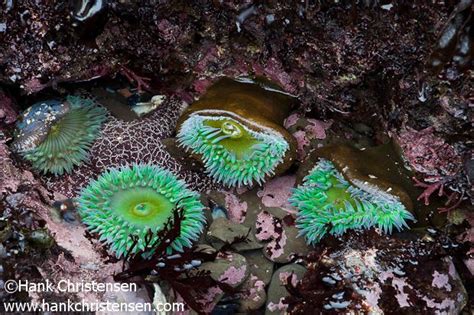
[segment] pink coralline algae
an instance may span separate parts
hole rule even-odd
[[[438,288],[444,288],[447,290],[446,291],[450,292],[452,287],[451,286],[449,283],[449,278],[448,274],[442,274],[435,270],[433,274],[433,277],[432,286]]]
[[[284,127],[288,129],[289,128],[297,123],[297,122],[300,117],[301,116],[297,113],[293,113],[285,119],[284,123]]]
[[[284,254],[284,248],[286,244],[287,240],[286,232],[284,230],[280,233],[279,237],[274,239],[268,243],[265,249],[268,253],[270,258],[274,259],[278,258]]]
[[[169,154],[165,147],[160,140],[171,136],[182,107],[182,102],[175,97],[166,101],[150,115],[143,118],[130,121],[123,121],[111,116],[105,124],[100,135],[91,148],[89,161],[76,169],[72,173],[61,177],[43,176],[48,188],[69,198],[75,197],[79,189],[108,168],[135,163],[149,163],[165,167],[192,186],[193,189],[204,189],[212,186],[210,180],[205,176],[193,171],[184,170],[181,164]]]
[[[429,183],[438,182],[444,176],[454,176],[459,170],[461,163],[461,159],[453,147],[440,138],[434,135],[434,128],[430,127],[419,131],[409,128],[398,136],[398,141],[402,149],[412,168],[417,172],[424,175],[424,181]]]
[[[291,206],[288,202],[288,200],[291,195],[291,190],[294,186],[296,179],[295,175],[288,175],[275,178],[264,184],[263,191],[258,191],[257,195],[262,198],[262,203],[267,207],[280,207],[286,209],[291,209]]]
[[[238,268],[234,266],[229,267],[219,278],[219,281],[230,285],[236,285],[242,282],[245,277],[246,277],[247,267],[248,266],[244,265]]]
[[[330,128],[332,124],[332,121],[326,122],[320,120],[312,119],[308,119],[308,126],[306,126],[305,130],[310,138],[311,139],[317,139],[322,140],[326,138],[326,130]]]
[[[266,211],[262,211],[257,215],[256,228],[256,238],[263,241],[279,237],[282,229],[281,221],[279,220]]]
[[[413,178],[416,186],[424,189],[423,193],[418,197],[418,200],[423,200],[426,205],[428,205],[430,196],[437,192],[438,196],[447,196],[446,208],[441,208],[440,211],[448,211],[453,209],[459,205],[463,199],[464,193],[463,189],[451,186],[458,181],[461,170],[462,160],[460,156],[456,151],[454,147],[435,135],[433,126],[419,131],[409,128],[400,134],[397,138],[399,144],[403,151],[405,157],[414,171],[421,175],[423,179]],[[451,192],[446,191],[445,187],[453,188]]]
[[[229,192],[225,192],[225,206],[228,212],[230,220],[237,223],[241,223],[244,221],[247,210],[247,202],[243,201],[244,202],[240,202],[239,198],[235,195]]]
[[[299,160],[302,161],[306,156],[305,148],[311,145],[311,140],[324,140],[327,136],[326,132],[332,125],[332,120],[327,121],[327,122],[315,119],[310,118],[305,120],[306,125],[303,130],[299,130],[293,133],[293,135],[297,141],[298,147],[297,146]],[[285,122],[285,127],[288,128],[295,125],[299,120],[304,118],[298,116],[297,114],[293,114],[288,117]]]
[[[250,279],[252,283],[253,281],[253,287],[251,287],[249,291],[242,293],[242,297],[246,299],[251,299],[255,301],[258,301],[262,299],[262,296],[258,293],[266,291],[265,290],[265,283],[257,277],[252,274],[250,274]]]
[[[267,307],[271,312],[280,311],[285,311],[288,306],[289,305],[283,302],[284,298],[281,298],[278,304],[272,302],[268,303]]]
[[[305,151],[304,152],[305,147],[309,146],[310,142],[307,138],[306,135],[305,131],[300,130],[294,133],[293,132],[293,137],[296,139],[297,143],[298,158],[300,161],[304,160],[305,156],[306,156]]]
[[[291,93],[297,92],[298,84],[299,83],[292,79],[299,76],[292,75],[284,70],[282,63],[277,59],[272,57],[269,58],[265,67],[261,66],[258,64],[253,65],[254,70],[257,75],[261,75],[265,76],[269,78],[273,81],[278,83],[287,91]]]
[[[274,259],[278,258],[284,254],[284,248],[287,243],[288,238],[284,229],[282,220],[272,215],[266,211],[262,211],[257,215],[256,226],[256,231],[255,235],[257,239],[262,241],[266,241],[270,240],[270,242],[266,245],[265,250],[269,258]]]
[[[206,290],[206,294],[205,294],[199,299],[197,301],[200,305],[204,305],[204,307],[202,311],[207,314],[212,312],[216,304],[216,297],[222,294],[223,294],[223,292],[217,285]]]

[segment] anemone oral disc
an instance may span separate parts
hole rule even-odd
[[[275,169],[283,160],[289,146],[284,137],[273,131],[266,129],[259,131],[250,128],[236,119],[225,116],[208,116],[193,114],[182,124],[177,136],[180,144],[196,154],[201,155],[208,173],[218,181],[230,186],[251,185],[255,182],[260,182],[262,178],[273,173]]]

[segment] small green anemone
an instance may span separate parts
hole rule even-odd
[[[177,135],[179,143],[196,154],[200,155],[209,174],[218,181],[230,186],[252,185],[255,181],[262,184],[266,176],[273,175],[276,167],[283,162],[286,152],[289,148],[289,145],[283,136],[268,128],[261,131],[254,131],[235,119],[229,117],[211,116],[204,116],[193,114],[183,123]]]
[[[125,255],[131,248],[133,244],[132,234],[139,240],[131,252],[136,253],[145,249],[147,237],[151,229],[153,233],[152,243],[157,241],[156,234],[173,215],[175,208],[183,209],[184,218],[181,222],[180,236],[171,243],[169,249],[180,251],[185,247],[192,247],[192,241],[197,239],[202,231],[205,220],[203,212],[203,206],[199,199],[199,194],[188,189],[184,181],[178,179],[169,171],[156,166],[136,164],[132,166],[125,166],[119,169],[111,169],[105,172],[96,180],[83,189],[78,200],[78,211],[82,218],[83,223],[87,225],[89,230],[100,235],[100,240],[108,244],[118,257]]]
[[[83,98],[75,96],[70,96],[66,98],[70,106],[69,111],[56,121],[52,123],[47,134],[42,141],[32,148],[21,153],[24,158],[32,163],[34,168],[44,173],[51,173],[55,175],[61,175],[65,172],[70,173],[74,166],[80,165],[88,156],[88,152],[92,144],[99,134],[101,125],[106,120],[106,112],[103,108],[96,106],[93,100]]]
[[[289,201],[294,206],[298,209],[296,224],[300,231],[300,235],[304,235],[310,244],[314,244],[320,241],[327,232],[333,235],[340,235],[351,229],[368,229],[372,227],[377,227],[385,233],[391,233],[394,227],[399,230],[408,226],[405,220],[414,220],[413,216],[396,197],[382,192],[378,193],[372,189],[370,193],[353,186],[339,173],[331,162],[321,158],[312,171],[305,177],[302,185],[295,189]]]

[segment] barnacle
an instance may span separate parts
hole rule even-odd
[[[319,242],[325,234],[340,235],[351,229],[368,229],[375,226],[386,233],[391,233],[394,227],[399,230],[407,226],[406,220],[414,220],[413,216],[396,197],[382,192],[378,193],[374,188],[369,192],[358,187],[351,185],[335,167],[333,163],[328,160],[322,158],[303,180],[303,184],[295,189],[290,199],[290,203],[298,209],[296,224],[300,230],[300,234],[305,236],[309,244],[313,244]]]
[[[55,175],[61,175],[65,172],[70,173],[74,166],[80,165],[88,156],[88,152],[92,144],[99,134],[101,126],[106,118],[106,111],[102,108],[95,105],[94,101],[74,96],[68,96],[66,102],[54,101],[38,102],[23,113],[22,118],[17,124],[13,149],[19,153],[26,160],[30,162],[35,169],[44,173],[51,173]]]
[[[181,118],[178,127],[177,137],[180,145],[189,150],[202,161],[208,173],[217,181],[229,186],[251,185],[256,182],[260,184],[268,177],[281,173],[289,167],[294,159],[295,149],[295,139],[281,126],[292,105],[292,98],[278,89],[257,83],[257,81],[236,81],[228,79],[222,79],[212,86],[200,100],[191,105]]]
[[[184,247],[190,247],[202,231],[205,220],[203,212],[203,206],[199,200],[199,194],[188,189],[183,181],[179,180],[169,171],[157,166],[140,164],[110,169],[82,190],[78,202],[78,211],[82,218],[83,223],[87,225],[89,230],[100,235],[100,240],[108,244],[118,257],[125,255],[133,247],[132,252],[136,253],[146,248],[147,239],[153,242],[157,241],[156,234],[173,215],[173,211],[177,208],[182,209],[185,218],[180,222],[180,236],[170,242],[169,250],[182,251]],[[135,244],[132,236],[137,237],[137,243]]]

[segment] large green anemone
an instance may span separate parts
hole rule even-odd
[[[283,136],[268,128],[257,131],[251,129],[237,120],[226,116],[204,116],[193,114],[182,123],[177,135],[180,145],[189,149],[195,154],[200,155],[205,167],[212,177],[228,186],[252,185],[255,181],[261,185],[265,177],[273,175],[276,167],[283,162],[286,152],[289,148],[289,145]]]
[[[406,220],[414,220],[413,216],[396,197],[383,192],[378,193],[375,188],[368,192],[353,186],[339,173],[331,162],[321,158],[316,165],[304,179],[303,184],[295,189],[289,201],[294,206],[298,209],[296,224],[300,230],[300,234],[305,236],[309,244],[318,243],[326,233],[340,235],[351,229],[368,229],[375,226],[385,233],[391,233],[394,227],[399,230],[407,226]]]
[[[24,158],[30,162],[34,168],[44,173],[51,173],[55,175],[60,175],[71,172],[74,166],[80,165],[88,156],[88,151],[100,132],[101,124],[106,120],[106,110],[96,105],[93,100],[69,95],[67,102],[49,101],[35,104],[29,110],[23,114],[23,120],[17,125],[16,142],[18,151]]]
[[[203,206],[199,199],[199,194],[188,189],[184,181],[178,179],[169,171],[156,166],[136,164],[132,166],[125,166],[119,169],[111,169],[105,172],[96,180],[83,189],[78,200],[78,211],[82,218],[83,223],[87,225],[89,230],[100,235],[100,240],[108,244],[118,257],[125,255],[131,248],[133,244],[132,234],[137,237],[137,243],[131,252],[135,253],[146,249],[146,240],[150,230],[153,234],[152,243],[157,241],[156,234],[173,215],[175,208],[183,209],[184,218],[180,223],[180,235],[170,245],[169,249],[180,251],[185,247],[192,247],[192,241],[196,240],[202,231],[205,220],[203,212]]]

